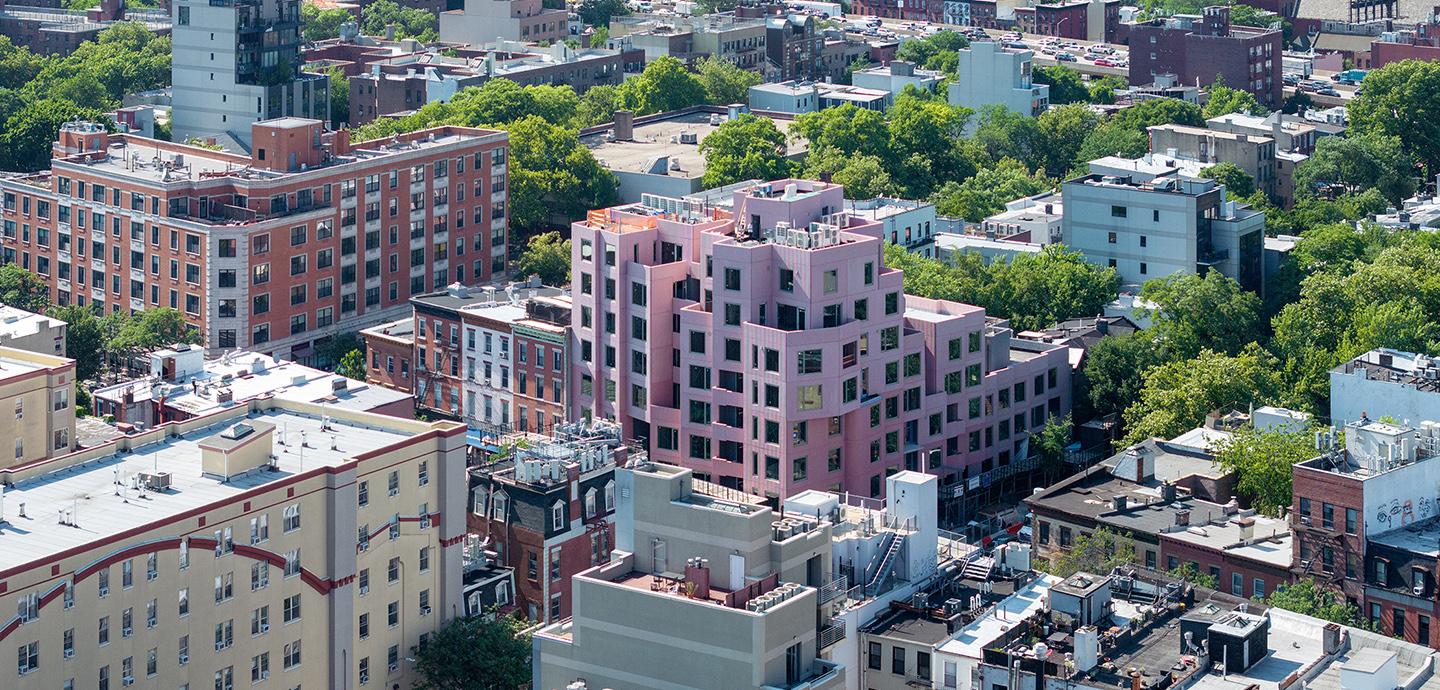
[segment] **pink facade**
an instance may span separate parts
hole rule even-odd
[[[680,200],[649,198],[639,204],[594,211],[573,226],[571,417],[598,417],[619,420],[627,437],[644,439],[654,459],[693,468],[698,477],[757,494],[787,496],[806,489],[828,489],[880,496],[886,475],[904,469],[936,472],[950,485],[1000,469],[1029,456],[1028,431],[1069,410],[1070,390],[1065,347],[1014,339],[1008,325],[975,306],[904,296],[901,271],[884,267],[880,224],[844,215],[842,187],[824,182],[785,180],[736,191],[731,211]]]

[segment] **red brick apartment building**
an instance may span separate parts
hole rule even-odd
[[[1277,108],[1283,100],[1282,64],[1283,38],[1280,30],[1231,25],[1228,6],[1204,7],[1202,16],[1178,15],[1128,25],[1130,53],[1129,81],[1133,86],[1153,83],[1157,75],[1174,74],[1179,83],[1206,86],[1223,77],[1226,86],[1250,92],[1262,104]]]
[[[627,456],[627,449],[620,445],[618,426],[573,424],[556,427],[556,438],[516,452],[514,458],[470,470],[471,511],[468,517],[468,532],[479,536],[486,549],[497,553],[497,562],[515,569],[516,604],[531,620],[549,623],[571,616],[571,576],[608,560],[615,536],[613,516],[617,499],[614,472]]]
[[[98,124],[78,122],[62,126],[49,172],[0,178],[3,199],[3,261],[17,263],[46,280],[55,303],[89,305],[112,312],[164,306],[179,309],[200,331],[210,352],[243,349],[305,360],[320,341],[406,314],[410,297],[454,283],[483,281],[504,268],[506,245],[505,187],[508,138],[505,132],[444,126],[356,145],[345,131],[326,134],[320,121],[289,117],[254,124],[252,152],[249,156],[107,132]]]
[[[413,317],[406,317],[395,321],[382,324],[363,330],[360,334],[364,342],[368,360],[367,364],[366,381],[407,393],[413,392],[413,378],[414,322]]]

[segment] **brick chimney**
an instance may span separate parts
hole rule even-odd
[[[619,110],[614,112],[613,131],[615,139],[619,141],[629,141],[633,139],[633,125],[634,113],[627,110]]]

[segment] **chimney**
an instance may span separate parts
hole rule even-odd
[[[634,112],[626,110],[619,110],[614,112],[613,129],[613,133],[616,140],[623,141],[629,141],[633,140],[633,126]]]
[[[1240,541],[1248,543],[1254,539],[1255,521],[1254,517],[1246,517],[1236,521],[1239,527]]]
[[[1143,675],[1141,671],[1132,668],[1129,673],[1131,678],[1131,690],[1142,690]]]
[[[351,134],[349,129],[341,129],[332,133],[331,138],[331,149],[332,155],[338,156],[350,154],[351,149]]]
[[[710,574],[707,559],[693,558],[687,561],[684,574],[685,583],[694,583],[694,589],[690,596],[697,599],[707,599],[710,594]]]
[[[1114,511],[1118,512],[1126,510],[1128,501],[1126,496],[1122,495],[1117,495],[1112,498],[1112,506]]]
[[[1190,510],[1180,510],[1175,513],[1175,526],[1188,527],[1190,523]]]
[[[1097,332],[1102,336],[1108,335],[1110,325],[1107,319],[1102,315],[1096,319],[1095,327]]]
[[[1323,653],[1327,656],[1331,655],[1340,650],[1341,644],[1341,632],[1339,624],[1335,623],[1330,623],[1324,626],[1322,633],[1322,643]]]
[[[1171,503],[1177,500],[1177,487],[1172,482],[1165,482],[1161,488],[1161,498],[1164,503]]]

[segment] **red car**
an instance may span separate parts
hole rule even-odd
[[[1093,61],[1094,66],[1105,67],[1118,67],[1118,65],[1111,60],[1107,58],[1098,58]]]

